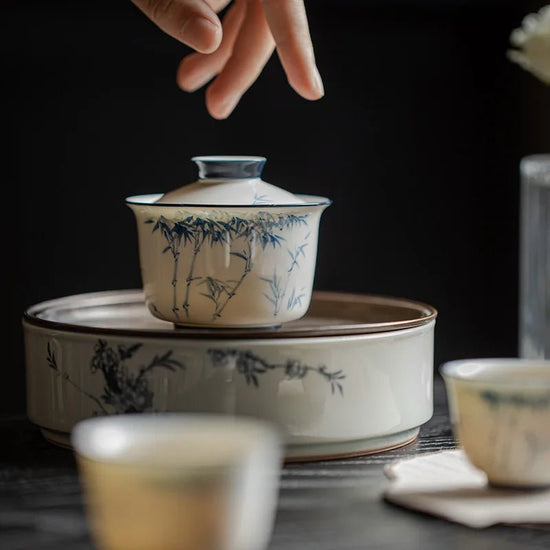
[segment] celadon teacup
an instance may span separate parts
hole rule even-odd
[[[278,496],[278,486],[282,455],[282,441],[278,432],[271,424],[250,418],[211,414],[159,413],[142,413],[93,417],[79,422],[72,431],[71,442],[75,452],[85,499],[86,512],[92,536],[99,550],[265,550],[271,537]]]
[[[550,361],[513,358],[485,358],[449,361],[439,368],[446,386],[450,416],[457,444],[462,447],[468,459],[473,465],[486,473],[490,485],[520,488],[533,488],[550,486]]]

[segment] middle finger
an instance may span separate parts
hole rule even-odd
[[[206,98],[207,109],[214,118],[221,119],[227,118],[239,101],[241,97],[257,78],[274,51],[275,43],[264,14],[263,8],[259,0],[252,0],[247,3],[245,17],[243,21],[231,55],[221,72],[207,89]]]
[[[223,32],[223,37],[220,45],[216,51],[210,54],[192,53],[183,58],[179,66],[177,74],[177,83],[183,91],[193,92],[205,84],[215,75],[221,71],[232,53],[234,44],[245,15],[246,7],[244,0],[237,0],[230,8],[224,17],[222,22]]]

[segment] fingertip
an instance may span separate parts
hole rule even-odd
[[[223,95],[218,93],[215,88],[210,87],[206,91],[205,97],[207,110],[212,117],[218,120],[222,120],[227,119],[234,110],[240,100],[241,96],[240,94],[227,94]]]
[[[181,90],[185,92],[190,93],[197,91],[200,87],[201,86],[195,85],[193,85],[192,81],[189,79],[185,77],[179,77],[178,75],[177,81],[177,85]]]
[[[187,20],[183,26],[181,32],[182,41],[189,46],[198,52],[207,54],[215,51],[220,45],[222,38],[222,28],[219,21],[215,22],[202,16],[194,16]]]
[[[216,111],[211,109],[207,106],[208,113],[209,113],[211,117],[217,120],[225,120],[230,115],[223,115],[216,112]]]
[[[308,74],[298,78],[294,75],[294,78],[289,78],[289,84],[299,95],[308,100],[314,101],[323,98],[325,94],[323,82],[318,70],[315,66]]]
[[[188,63],[188,57],[184,57],[180,62],[177,69],[176,74],[176,82],[178,87],[184,91],[191,91],[187,89],[187,75],[186,66]]]
[[[306,87],[302,86],[297,86],[290,82],[289,82],[294,91],[303,98],[310,101],[315,101],[319,100],[324,97],[324,93],[322,93],[317,90],[312,89],[310,86]]]
[[[316,66],[313,72],[313,89],[316,96],[314,99],[319,99],[323,97],[325,93],[322,78]]]
[[[193,57],[201,54],[191,54],[182,59],[178,67],[176,74],[176,82],[179,88],[187,92],[191,92],[195,91],[199,87],[195,85],[193,75]]]

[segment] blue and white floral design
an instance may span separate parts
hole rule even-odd
[[[251,351],[234,349],[208,349],[214,367],[223,368],[232,367],[245,378],[247,384],[259,388],[259,377],[266,372],[278,370],[283,372],[288,380],[302,380],[311,373],[322,377],[330,386],[332,394],[338,393],[343,396],[343,389],[342,382],[346,377],[342,370],[330,371],[325,365],[311,366],[290,358],[281,363],[270,363]]]
[[[103,394],[98,396],[84,390],[73,380],[67,372],[60,369],[56,356],[54,346],[48,343],[46,358],[47,364],[51,368],[68,383],[94,402],[100,409],[95,413],[110,414],[135,413],[153,410],[154,393],[150,388],[147,376],[153,369],[162,368],[172,371],[186,368],[181,362],[174,358],[171,349],[160,355],[156,355],[150,360],[136,369],[135,364],[130,367],[128,363],[143,345],[139,343],[130,345],[109,346],[105,340],[99,339],[94,347],[94,351],[90,364],[90,372],[102,374],[104,383]]]
[[[306,249],[309,243],[305,241],[311,236],[309,232],[304,238],[304,242],[297,246],[293,250],[287,249],[288,254],[290,257],[290,264],[284,275],[278,275],[277,271],[275,268],[271,277],[260,277],[268,286],[264,296],[273,306],[273,316],[278,315],[288,293],[286,304],[287,311],[293,310],[294,308],[303,306],[301,301],[306,299],[305,287],[296,288],[292,287],[289,293],[289,287],[292,281],[292,273],[300,268],[300,263],[306,256]]]
[[[214,217],[205,218],[193,213],[181,212],[181,216],[176,220],[169,219],[164,216],[146,219],[145,223],[153,225],[152,232],[159,231],[167,243],[161,253],[170,253],[173,259],[172,286],[172,311],[178,320],[182,314],[187,319],[190,315],[192,288],[197,288],[199,294],[212,302],[212,322],[221,317],[226,306],[237,293],[243,282],[252,270],[258,253],[270,248],[280,248],[286,240],[285,233],[298,226],[308,226],[308,214],[282,213],[278,214],[262,211],[249,217],[236,216],[220,211]],[[227,245],[230,249],[229,255],[240,264],[239,275],[226,281],[197,271],[197,259],[204,247],[215,247]],[[291,259],[290,266],[284,280],[278,280],[276,272],[270,284],[270,292],[274,295],[265,297],[274,304],[275,313],[279,310],[292,272],[299,269],[301,260],[305,255],[306,242],[294,249],[288,251]],[[184,247],[191,257],[185,278],[183,296],[178,295],[178,274],[179,262]]]

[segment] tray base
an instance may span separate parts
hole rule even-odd
[[[395,449],[409,444],[413,442],[418,438],[419,428],[415,428],[394,434],[377,437],[335,443],[289,446],[286,451],[285,456],[285,463],[319,461],[341,459],[380,453]]]
[[[378,437],[334,443],[288,446],[285,453],[285,463],[308,462],[341,459],[361,456],[380,453],[404,446],[413,442],[417,439],[419,432],[419,427],[394,434]],[[51,443],[71,450],[70,434],[44,428],[40,428],[43,437]]]
[[[72,446],[70,442],[70,434],[63,432],[48,429],[40,427],[40,430],[44,438],[49,442],[61,447],[66,448],[72,450]]]

